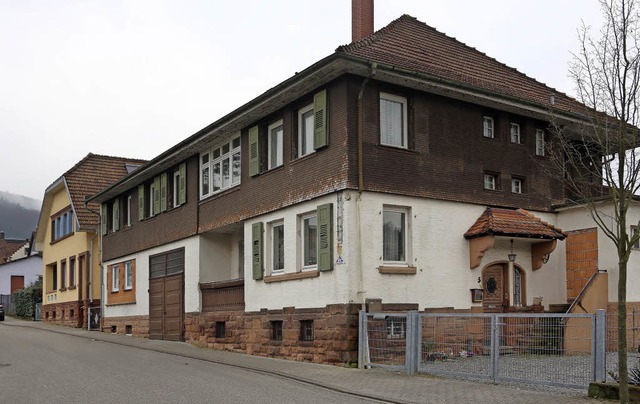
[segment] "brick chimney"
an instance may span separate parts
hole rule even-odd
[[[352,0],[352,43],[374,33],[374,0]]]

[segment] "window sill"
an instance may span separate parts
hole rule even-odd
[[[274,275],[266,276],[262,279],[265,283],[284,282],[282,281],[297,280],[302,279],[319,277],[320,273],[317,269],[313,271],[309,271],[292,273],[280,275]]]
[[[128,305],[132,305],[136,304],[136,301],[129,301],[131,302],[113,303],[108,303],[105,305],[106,307],[123,306]]]
[[[382,265],[378,267],[379,273],[384,274],[394,275],[398,274],[401,275],[413,275],[417,274],[417,268],[413,266],[396,266]]]
[[[50,244],[51,245],[55,244],[70,237],[74,235],[74,232],[70,233],[57,239],[51,241]]]
[[[305,155],[294,158],[296,159],[291,160],[290,164],[297,164],[301,162],[311,158],[317,155],[317,151],[315,150]]]
[[[377,145],[379,147],[386,150],[402,153],[405,154],[416,155],[419,153],[415,150],[398,146],[394,146],[382,144],[381,143]]]
[[[111,290],[111,292],[112,294],[119,293],[120,290],[119,289],[117,290]]]
[[[241,183],[237,183],[239,184],[234,185],[231,187],[224,190],[218,191],[216,193],[208,195],[203,197],[201,196],[199,200],[199,204],[203,204],[212,201],[229,194],[240,190]]]
[[[63,288],[61,288],[57,291],[62,292],[63,292],[67,290],[67,288],[65,287]]]
[[[68,289],[69,290],[75,290],[76,288],[76,287],[74,284],[73,286],[69,286]]]

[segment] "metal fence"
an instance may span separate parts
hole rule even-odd
[[[13,296],[10,294],[6,295],[0,295],[0,302],[3,306],[5,313],[11,315],[15,315],[15,308],[13,302]]]
[[[360,363],[365,367],[378,366],[407,371],[495,381],[512,381],[568,387],[586,387],[590,381],[605,379],[605,314],[602,310],[598,315],[580,314],[437,314],[413,312],[403,313],[360,313]]]
[[[618,320],[616,312],[607,313],[606,338],[606,376],[608,381],[614,381],[617,376],[618,356]],[[627,348],[628,368],[640,368],[640,308],[628,309],[626,318],[627,334]]]

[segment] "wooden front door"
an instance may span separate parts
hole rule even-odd
[[[482,282],[483,284],[483,311],[486,313],[499,313],[504,312],[508,303],[508,293],[506,272],[509,264],[495,264],[484,269]]]
[[[184,319],[184,250],[180,249],[168,253],[160,254],[150,257],[149,304],[149,338],[176,341],[183,341],[184,337],[183,329]]]

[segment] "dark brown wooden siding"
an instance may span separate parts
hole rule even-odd
[[[131,227],[121,227],[117,232],[109,232],[103,239],[103,260],[107,261],[153,247],[186,238],[197,233],[197,219],[199,169],[197,156],[193,156],[186,161],[187,183],[186,181],[187,190],[186,203],[176,208],[170,209],[155,216],[142,221],[138,221],[138,207],[137,186],[130,191],[132,196],[131,209]]]

